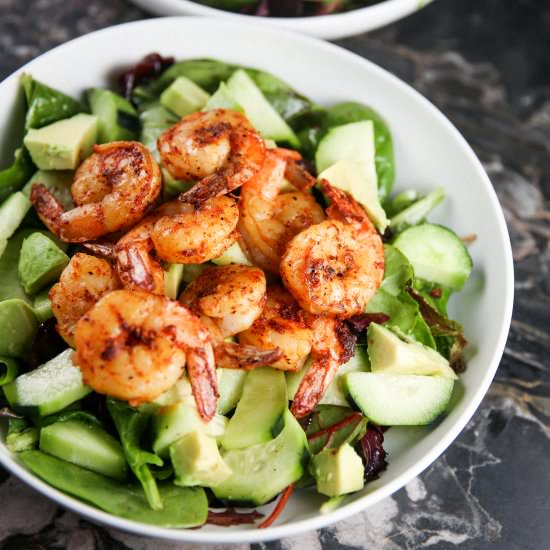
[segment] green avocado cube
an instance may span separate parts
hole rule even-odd
[[[310,470],[316,482],[318,492],[330,497],[355,492],[361,490],[364,485],[364,466],[361,458],[356,452],[350,444],[346,443],[338,448],[327,448],[312,457],[310,465]]]
[[[215,439],[197,431],[189,433],[170,446],[170,455],[175,474],[175,484],[182,486],[198,486],[213,487],[222,483],[232,475],[232,471],[221,456]]]
[[[179,116],[182,117],[200,110],[205,105],[209,98],[209,94],[191,80],[184,76],[180,76],[161,94],[160,99],[161,104]]]
[[[69,118],[63,119],[38,129],[29,129],[24,139],[24,143],[37,167],[43,170],[66,170],[75,169],[91,152],[92,147],[97,139],[98,125],[96,116],[81,113]]]
[[[24,289],[27,294],[34,294],[50,283],[58,279],[61,273],[69,261],[69,257],[57,246],[55,242],[40,232],[35,232],[30,235],[23,242],[21,249],[18,266],[19,278]]]

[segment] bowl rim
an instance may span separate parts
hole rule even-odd
[[[432,464],[456,438],[474,414],[490,386],[501,359],[507,339],[512,316],[514,289],[514,276],[511,244],[503,212],[494,189],[480,161],[459,131],[440,110],[414,88],[385,69],[366,59],[341,47],[316,38],[305,36],[278,28],[262,28],[262,32],[310,46],[338,55],[347,63],[354,63],[360,71],[362,66],[367,67],[390,86],[396,87],[422,104],[453,136],[474,167],[490,202],[498,224],[494,229],[503,248],[507,268],[502,275],[506,291],[503,299],[505,307],[496,345],[482,381],[473,391],[465,409],[436,444],[419,460],[409,467],[392,481],[352,502],[345,504],[329,513],[286,524],[272,526],[268,529],[234,529],[223,531],[205,531],[176,528],[165,528],[124,519],[89,505],[52,487],[24,468],[0,441],[0,462],[4,468],[39,492],[65,507],[97,523],[135,534],[177,541],[208,543],[250,543],[266,541],[298,535],[307,531],[316,530],[345,519],[368,508],[398,490]],[[53,52],[60,52],[90,40],[95,40],[98,35],[118,34],[128,27],[145,27],[179,23],[186,24],[226,27],[231,25],[246,32],[259,30],[254,23],[237,21],[230,22],[217,18],[204,18],[175,16],[134,21],[115,25],[91,32],[59,45],[43,53],[16,70],[0,83],[0,93],[5,84],[16,79]]]
[[[380,28],[427,6],[435,0],[385,0],[376,4],[354,9],[350,11],[319,16],[295,17],[259,17],[254,15],[237,13],[201,4],[191,0],[157,0],[153,3],[148,0],[130,0],[135,4],[146,10],[163,16],[182,15],[189,15],[205,17],[220,17],[240,21],[253,21],[258,24],[273,25],[327,39],[336,39]]]

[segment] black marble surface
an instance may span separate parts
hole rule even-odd
[[[397,74],[433,101],[463,133],[484,164],[504,208],[513,243],[516,272],[516,300],[511,332],[503,359],[491,389],[467,428],[437,462],[403,489],[362,514],[319,532],[254,547],[274,549],[369,548],[380,550],[421,548],[476,550],[540,550],[550,547],[550,360],[550,206],[550,3],[546,0],[438,0],[414,16],[376,32],[339,41],[342,46],[355,51]],[[0,0],[0,79],[30,59],[67,39],[110,25],[147,16],[124,0]],[[73,550],[124,548],[139,550],[193,548],[189,545],[149,540],[93,525],[60,508],[4,473],[0,489],[0,549],[67,548]]]

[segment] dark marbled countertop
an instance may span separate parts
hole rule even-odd
[[[372,548],[378,550],[405,548],[532,550],[548,548],[550,533],[550,422],[550,275],[550,3],[546,0],[439,0],[414,16],[376,32],[339,41],[342,46],[355,51],[395,73],[433,101],[459,128],[481,159],[497,191],[508,222],[514,250],[516,277],[516,301],[511,331],[499,371],[484,402],[459,438],[433,465],[404,488],[367,511],[319,532],[254,547],[271,549]],[[2,472],[0,488],[0,549],[67,548],[73,550],[111,549],[156,550],[194,547],[189,545],[150,540],[96,526],[61,508]],[[0,0],[0,79],[30,59],[64,41],[102,27],[147,16],[123,0],[35,0],[31,2]]]

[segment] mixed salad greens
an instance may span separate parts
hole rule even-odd
[[[381,0],[198,0],[199,3],[216,8],[231,11],[260,16],[275,17],[300,17],[325,15],[352,10],[372,4],[376,3]]]
[[[473,267],[464,243],[450,229],[425,221],[428,215],[445,197],[440,187],[424,197],[414,190],[392,194],[395,172],[391,132],[383,118],[370,107],[353,102],[321,107],[268,72],[209,59],[172,60],[153,53],[121,76],[120,92],[98,88],[87,91],[81,102],[25,74],[21,80],[27,103],[24,144],[15,152],[13,164],[0,172],[0,375],[4,403],[0,413],[7,424],[5,444],[36,475],[57,488],[110,513],[136,521],[168,527],[197,527],[207,522],[222,525],[256,522],[262,514],[235,510],[225,506],[261,506],[282,493],[280,504],[262,526],[271,524],[292,490],[313,487],[328,498],[324,511],[338,505],[347,494],[357,491],[387,468],[382,435],[388,426],[428,425],[446,411],[458,373],[464,369],[462,355],[466,342],[462,326],[447,317],[447,303],[453,294],[461,290]],[[154,401],[136,406],[95,392],[83,382],[72,351],[57,333],[48,293],[80,246],[63,242],[44,227],[28,200],[33,183],[42,182],[67,209],[73,204],[70,189],[74,169],[82,159],[73,157],[75,142],[82,157],[93,143],[139,139],[158,159],[157,138],[186,114],[206,107],[243,111],[264,138],[301,151],[309,170],[354,196],[365,208],[384,240],[384,278],[364,313],[344,320],[354,346],[349,361],[340,367],[314,412],[297,421],[288,406],[308,369],[309,362],[298,372],[284,372],[267,366],[250,370],[217,369],[220,395],[215,418],[206,424],[199,416],[186,376]],[[167,295],[173,298],[201,272],[194,265],[167,266]],[[190,186],[164,174],[163,198],[173,197]],[[73,124],[77,137],[50,132],[60,122]],[[248,262],[241,249],[216,263]],[[328,197],[315,187],[312,194],[323,207]],[[356,3],[322,2],[349,8]],[[291,7],[315,2],[280,2]]]

